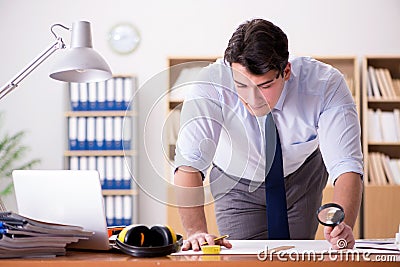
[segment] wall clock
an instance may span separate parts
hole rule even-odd
[[[109,34],[108,41],[111,47],[116,53],[123,54],[128,54],[133,52],[138,46],[140,42],[140,34],[138,30],[132,24],[126,23],[122,23],[114,26],[111,30]]]

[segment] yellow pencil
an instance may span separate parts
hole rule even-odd
[[[224,239],[229,237],[229,235],[221,235],[223,236],[216,237],[214,240],[214,242],[219,240]],[[201,246],[208,245],[208,242],[205,242],[201,244]]]

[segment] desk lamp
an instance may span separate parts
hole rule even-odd
[[[51,78],[62,81],[69,82],[75,82],[79,83],[86,82],[96,82],[109,79],[112,75],[110,68],[106,62],[92,47],[92,41],[91,36],[90,23],[86,21],[77,21],[72,24],[72,29],[69,28],[60,24],[55,24],[51,26],[51,31],[57,40],[46,49],[30,63],[10,81],[0,89],[0,100],[17,87],[22,80],[26,77],[44,61],[57,50],[67,48],[61,37],[57,36],[53,30],[54,27],[61,27],[72,32],[70,49],[67,49],[65,55],[55,67],[53,72],[50,75]]]
[[[80,83],[85,82],[96,82],[110,79],[112,75],[110,68],[106,62],[92,47],[92,41],[91,36],[90,23],[86,21],[77,21],[72,24],[72,29],[60,24],[55,24],[51,26],[51,31],[57,40],[34,59],[19,73],[0,89],[0,100],[17,87],[21,81],[57,50],[67,48],[61,37],[57,36],[53,30],[54,27],[61,27],[72,32],[70,49],[67,50],[64,57],[56,65],[53,72],[50,75],[51,78],[62,81],[69,82],[76,82]],[[5,211],[6,209],[1,198],[0,199],[0,211]]]

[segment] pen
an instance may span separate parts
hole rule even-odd
[[[229,235],[223,235],[221,236],[217,237],[213,240],[215,241],[213,242],[224,239],[229,237]],[[205,242],[201,244],[201,246],[208,245],[208,242]]]

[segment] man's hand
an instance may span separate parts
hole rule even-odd
[[[209,246],[210,245],[219,245],[223,246],[227,248],[231,248],[232,244],[228,241],[226,239],[222,239],[215,242],[213,241],[216,237],[215,235],[207,234],[209,233],[199,232],[201,233],[196,233],[189,236],[187,240],[184,241],[182,248],[183,251],[187,250],[192,249],[195,251],[199,251],[200,249],[201,244],[207,242]]]
[[[345,248],[351,249],[353,248],[355,244],[355,240],[353,234],[352,228],[343,222],[338,225],[333,228],[333,227],[329,226],[325,226],[324,229],[324,237],[331,243],[332,247],[332,249],[336,250],[341,249],[347,249]]]
[[[349,172],[341,174],[336,180],[334,190],[333,202],[342,206],[345,212],[345,221],[334,227],[334,228],[326,226],[324,228],[324,236],[331,244],[333,249],[349,248],[350,249],[354,247],[355,243],[354,235],[352,230],[355,224],[357,216],[359,212],[361,202],[363,186],[361,176],[357,173]]]

